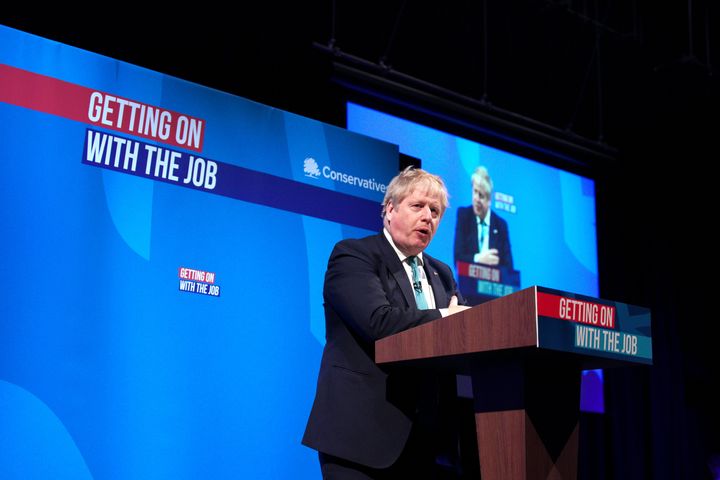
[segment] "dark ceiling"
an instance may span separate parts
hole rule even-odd
[[[382,76],[399,76],[432,84],[465,105],[480,111],[506,115],[569,138],[575,137],[609,152],[625,146],[626,136],[635,126],[670,111],[694,113],[711,95],[717,100],[717,73],[712,66],[717,47],[717,9],[709,1],[591,0],[575,1],[547,0],[414,2],[405,0],[267,3],[263,6],[206,9],[168,14],[148,13],[129,8],[106,13],[87,11],[82,16],[50,11],[0,14],[1,23],[318,119],[337,120],[328,115],[328,83],[331,60],[361,59]]]

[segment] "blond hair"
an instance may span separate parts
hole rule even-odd
[[[424,170],[409,166],[392,179],[386,191],[383,203],[382,216],[385,217],[388,204],[391,203],[396,206],[414,191],[419,188],[424,188],[430,196],[437,198],[441,204],[441,210],[440,215],[442,216],[449,204],[447,189],[442,179],[437,175],[431,174]]]
[[[488,196],[492,193],[493,189],[493,183],[486,167],[482,166],[478,166],[475,170],[471,177],[472,184],[476,184],[483,188]]]

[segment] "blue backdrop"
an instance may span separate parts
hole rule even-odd
[[[2,148],[1,201],[0,324],[0,479],[75,479],[320,478],[315,453],[299,444],[314,392],[324,335],[321,290],[326,261],[333,244],[343,237],[366,235],[380,228],[380,206],[384,186],[396,172],[398,150],[395,146],[201,86],[0,26],[0,116]],[[191,149],[122,129],[116,102],[106,124],[92,119],[91,91],[126,100],[126,116],[130,102],[168,112],[177,123],[180,116],[202,120],[202,143]],[[146,166],[152,147],[168,150],[177,165],[178,181]],[[211,187],[182,183],[192,157],[205,159]],[[118,166],[113,157],[122,145],[139,148],[136,171]],[[88,158],[91,131],[107,136],[107,157]]]

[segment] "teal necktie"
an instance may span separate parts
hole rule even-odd
[[[420,273],[418,267],[418,260],[416,256],[409,256],[408,260],[412,268],[413,288],[415,295],[417,306],[420,309],[427,309],[428,307],[423,291],[422,286]]]
[[[484,240],[486,233],[486,225],[484,220],[485,219],[481,220],[478,226],[479,236],[479,248],[478,252],[483,252]]]

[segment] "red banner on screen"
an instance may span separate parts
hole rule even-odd
[[[457,270],[459,275],[497,283],[501,282],[501,275],[499,269],[483,265],[463,262],[457,262]]]
[[[0,64],[0,101],[10,104],[58,116],[72,120],[152,140],[198,152],[202,151],[206,122],[201,119],[152,105],[136,101],[6,65]]]

